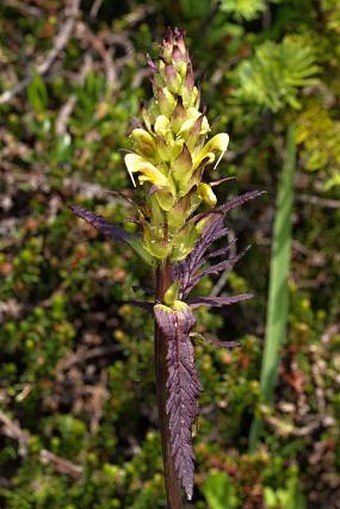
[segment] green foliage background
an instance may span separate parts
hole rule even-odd
[[[201,312],[198,331],[218,334],[222,340],[239,339],[242,347],[231,352],[196,341],[197,362],[204,388],[195,442],[197,461],[195,507],[254,509],[333,509],[340,508],[338,426],[340,411],[339,384],[340,350],[339,322],[340,138],[338,64],[340,56],[340,5],[336,0],[222,0],[218,2],[204,0],[111,1],[3,0],[0,7],[0,143],[1,149],[0,218],[0,349],[0,506],[11,509],[60,509],[163,508],[165,503],[155,400],[152,321],[141,311],[123,302],[143,295],[138,285],[150,286],[150,277],[132,253],[103,239],[72,216],[67,205],[77,202],[120,224],[133,213],[121,198],[106,191],[132,189],[122,161],[122,150],[129,147],[128,134],[139,114],[140,104],[151,96],[144,54],[158,55],[154,41],[160,41],[168,25],[185,29],[203,99],[216,132],[227,131],[231,137],[230,149],[215,176],[236,175],[238,181],[222,185],[220,199],[254,188],[267,189],[268,197],[232,214],[229,224],[241,247],[252,241],[253,248],[226,281],[226,292],[251,291],[256,295],[252,302],[213,313]],[[286,131],[294,122],[299,163],[296,171],[288,339],[282,350],[275,402],[270,408],[260,404],[259,381],[266,311],[272,225],[277,184],[283,163]],[[253,415],[261,413],[265,422],[262,440],[254,452],[248,452],[248,437]],[[202,285],[208,293],[216,282],[206,280]],[[62,40],[71,21],[71,32]],[[49,63],[52,48],[58,49]]]

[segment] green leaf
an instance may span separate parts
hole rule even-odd
[[[230,13],[234,15],[237,20],[241,20],[244,19],[248,21],[255,19],[266,9],[266,2],[263,0],[221,0],[220,4],[220,8],[222,12]]]
[[[152,256],[150,254],[145,248],[141,239],[136,237],[130,237],[127,241],[128,243],[131,247],[140,257],[147,265],[152,266],[154,265],[154,260]]]
[[[233,94],[236,99],[242,102],[250,102],[277,112],[286,106],[290,106],[295,109],[300,108],[300,103],[297,96],[298,88],[317,83],[314,76],[318,71],[318,67],[315,63],[313,49],[297,36],[286,37],[280,44],[270,41],[266,41],[256,48],[254,57],[241,63],[236,70],[237,87]]]
[[[295,126],[291,125],[288,129],[287,138],[286,159],[282,172],[278,188],[276,214],[274,223],[272,253],[271,257],[269,289],[265,337],[265,344],[262,362],[260,391],[262,402],[271,403],[278,374],[278,368],[281,346],[285,343],[289,306],[289,300],[288,279],[290,268],[292,233],[292,220],[294,180],[296,161]],[[260,421],[257,417],[252,426],[250,436],[250,448],[254,447],[260,433]]]
[[[284,486],[280,488],[275,491],[270,487],[264,487],[264,499],[265,505],[267,509],[306,509],[306,500],[303,494],[300,489],[299,484],[298,476],[295,474],[294,476],[289,478]]]
[[[238,501],[235,493],[235,489],[231,482],[229,477],[226,473],[222,472],[212,472],[206,480],[202,488],[203,493],[207,501],[209,509],[236,509],[238,506]]]
[[[48,101],[48,95],[46,87],[44,82],[39,74],[35,72],[31,81],[27,88],[27,94],[28,100],[32,107],[36,113],[41,113],[45,111],[47,107]]]

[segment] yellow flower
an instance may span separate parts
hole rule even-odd
[[[204,161],[205,164],[212,164],[215,160],[214,169],[216,168],[227,149],[229,141],[229,137],[227,133],[219,133],[209,140],[203,147],[194,158],[194,170]],[[217,155],[218,157],[216,161]]]
[[[142,184],[146,181],[150,182],[158,187],[168,187],[168,178],[155,166],[151,163],[147,161],[142,157],[136,154],[127,154],[124,159],[127,169],[132,181],[135,188],[136,184],[133,174],[139,172],[140,174],[138,177],[140,183]]]

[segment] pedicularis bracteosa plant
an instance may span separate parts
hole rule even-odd
[[[153,99],[142,112],[143,124],[133,130],[131,134],[133,150],[124,157],[133,186],[142,185],[144,190],[144,203],[136,205],[139,232],[135,234],[128,233],[122,228],[112,225],[101,217],[78,206],[72,206],[73,212],[113,239],[127,243],[151,266],[155,276],[155,302],[147,304],[153,310],[155,321],[155,360],[158,408],[168,505],[172,509],[182,508],[182,487],[190,501],[192,497],[194,481],[194,455],[192,443],[192,427],[198,415],[198,399],[202,389],[195,365],[194,350],[191,338],[196,322],[193,309],[198,306],[225,306],[251,298],[249,294],[230,296],[190,298],[190,293],[204,275],[211,274],[215,275],[232,268],[243,253],[234,256],[228,255],[230,244],[214,251],[210,248],[214,242],[226,236],[228,230],[224,223],[226,213],[261,194],[257,191],[244,194],[220,205],[212,188],[227,179],[209,182],[209,170],[216,168],[227,149],[229,137],[225,132],[209,137],[210,127],[207,119],[200,109],[200,93],[194,82],[192,66],[182,31],[175,29],[168,31],[163,41],[160,58],[157,63],[148,60],[152,71]]]

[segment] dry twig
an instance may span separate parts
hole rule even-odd
[[[21,428],[21,426],[8,417],[4,412],[0,410],[0,433],[8,437],[18,441],[19,445],[18,451],[20,456],[26,456],[27,454],[28,444],[31,438],[31,436],[29,432]],[[45,464],[51,464],[58,473],[68,475],[75,479],[79,479],[83,471],[83,467],[75,464],[45,449],[41,449],[39,453],[40,461]]]
[[[47,73],[56,59],[67,45],[74,29],[76,18],[78,17],[80,10],[80,0],[73,0],[70,6],[65,8],[64,13],[66,20],[56,35],[51,49],[42,62],[35,67],[35,72],[42,76]],[[33,72],[30,76],[28,76],[11,89],[0,95],[0,105],[8,102],[23,91],[30,83],[34,74]]]
[[[340,208],[340,200],[322,198],[318,196],[314,196],[306,194],[297,194],[296,199],[302,202],[327,208],[338,209]]]
[[[30,5],[29,6],[26,2],[22,2],[18,0],[3,0],[4,5],[11,8],[15,9],[23,14],[23,15],[30,16],[37,18],[40,18],[42,13],[41,13],[40,9],[34,6]]]
[[[73,366],[86,363],[90,360],[106,357],[120,350],[120,347],[117,345],[110,345],[106,346],[100,346],[90,349],[82,350],[78,350],[66,358],[61,360],[56,367],[56,373],[64,372],[70,370]]]

